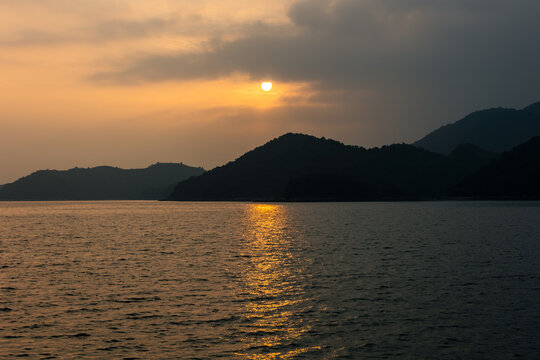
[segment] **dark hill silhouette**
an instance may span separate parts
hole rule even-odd
[[[160,199],[169,194],[178,182],[189,177],[202,174],[204,169],[181,164],[167,163],[158,163],[143,169],[131,169],[127,170],[114,167],[104,166],[89,168],[75,168],[68,170],[40,170],[9,184],[4,185],[0,187],[0,200],[119,200]]]
[[[461,143],[469,143],[490,151],[500,153],[509,150],[535,136],[540,135],[540,101],[521,110],[498,108],[475,112],[456,122],[439,128],[412,145],[443,154],[448,154]]]
[[[234,161],[196,177],[185,180],[178,184],[167,200],[284,200],[303,201],[326,200],[401,200],[439,197],[469,172],[464,169],[472,167],[457,160],[410,145],[397,144],[370,149],[354,146],[347,146],[337,141],[300,134],[289,133],[273,140],[245,154]],[[475,148],[476,153],[485,157],[486,153]],[[488,160],[478,160],[477,164],[484,165]]]
[[[460,166],[461,166],[461,173],[469,174],[490,163],[499,156],[499,154],[482,149],[472,144],[460,144],[448,155],[449,159]]]
[[[454,191],[455,195],[479,198],[484,199],[540,199],[540,136],[531,139],[525,143],[514,148],[510,151],[502,154],[499,158],[466,178],[458,185]]]

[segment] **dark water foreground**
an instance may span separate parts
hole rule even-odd
[[[482,359],[539,358],[540,350],[540,203],[443,202],[433,203],[258,204],[235,203],[79,202],[53,203],[0,203],[0,359],[23,357],[34,359],[195,359],[233,358],[248,359]]]

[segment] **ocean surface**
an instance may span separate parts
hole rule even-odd
[[[540,202],[301,203],[292,204],[127,202],[0,202],[0,359],[388,359],[540,359]]]

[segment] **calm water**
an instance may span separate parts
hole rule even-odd
[[[477,202],[302,204],[107,202],[59,202],[55,203],[0,203],[0,358],[73,359],[191,359],[237,358],[242,359],[335,359],[507,359],[520,356],[527,359],[540,358],[540,203],[501,203]]]

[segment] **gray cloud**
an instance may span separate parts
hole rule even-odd
[[[105,38],[109,37],[114,38],[144,37],[170,31],[172,29],[176,28],[179,22],[179,19],[166,19],[155,18],[141,21],[113,20],[99,23],[94,29],[95,36],[99,38]]]
[[[147,82],[177,79],[212,78],[238,72],[246,73],[256,78],[269,76],[282,81],[312,81],[339,87],[377,88],[394,84],[419,83],[428,86],[432,85],[453,87],[457,81],[490,85],[514,83],[539,75],[540,51],[536,38],[540,30],[540,2],[533,0],[504,1],[500,0],[482,0],[468,1],[386,0],[356,1],[348,0],[326,1],[317,0],[297,2],[291,7],[289,15],[295,26],[295,30],[267,27],[266,31],[250,32],[245,36],[232,42],[219,42],[208,52],[192,54],[154,55],[140,58],[126,65],[125,69],[106,74],[98,74],[98,78],[122,82]]]
[[[13,35],[10,39],[0,40],[0,46],[9,46],[62,45],[68,43],[89,43],[104,42],[122,39],[134,39],[154,36],[166,33],[178,32],[179,19],[169,19],[154,18],[141,21],[129,20],[113,20],[101,22],[91,26],[78,28],[68,29],[61,31],[53,32],[46,30],[26,30],[17,34]]]
[[[157,17],[140,20],[135,20],[118,18],[89,24],[84,26],[53,30],[45,29],[27,29],[11,35],[4,35],[0,42],[0,46],[18,47],[33,46],[44,46],[82,44],[101,44],[114,41],[133,40],[148,38],[157,38],[163,35],[178,36],[192,36],[215,37],[224,33],[236,33],[248,30],[252,33],[260,32],[268,26],[262,23],[244,24],[216,24],[196,15],[184,15],[179,14],[166,18]]]
[[[444,123],[456,120],[470,111],[490,106],[523,106],[538,100],[540,92],[540,48],[537,37],[540,32],[540,3],[536,0],[399,0],[315,0],[294,2],[289,11],[292,28],[266,26],[256,31],[246,31],[244,36],[234,41],[218,41],[206,52],[145,56],[128,61],[115,71],[94,75],[93,80],[127,84],[176,80],[215,78],[238,73],[248,74],[255,80],[267,78],[285,82],[310,82],[321,98],[340,92],[351,94],[334,104],[356,108],[350,115],[371,114],[380,120],[381,127],[400,128],[399,121],[406,121],[412,129],[402,129],[407,140]],[[377,105],[367,104],[354,95],[365,90],[378,94]]]

